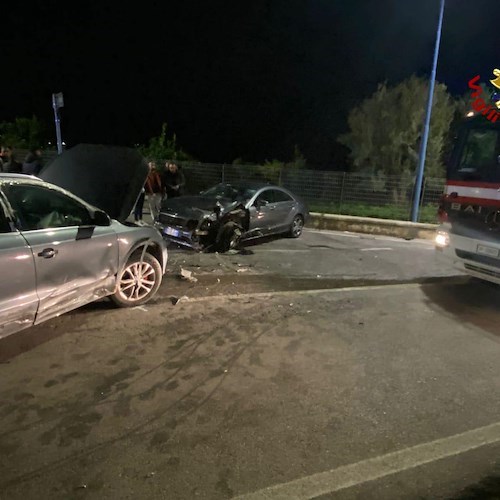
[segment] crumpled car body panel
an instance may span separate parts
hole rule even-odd
[[[221,239],[225,237],[224,232],[229,223],[240,232],[242,240],[273,234],[279,234],[289,232],[295,216],[300,215],[305,223],[309,214],[308,210],[304,203],[284,188],[268,185],[261,185],[254,188],[246,198],[240,198],[236,197],[236,201],[228,198],[216,197],[204,195],[196,196],[185,196],[174,198],[163,203],[156,225],[166,239],[199,251],[217,248]],[[255,207],[256,199],[266,191],[274,191],[284,198],[266,206]],[[239,193],[248,188],[248,184],[231,186],[222,183],[213,189],[220,187],[223,192],[225,186],[229,186],[229,190]]]
[[[155,228],[148,226],[140,227],[133,224],[110,219],[94,207],[65,189],[27,175],[0,174],[0,263],[3,284],[0,288],[0,338],[60,315],[90,302],[116,293],[117,278],[134,252],[143,257],[146,251],[157,259],[164,275],[168,257],[166,244],[160,233]],[[52,207],[48,207],[47,216],[41,219],[41,225],[27,225],[25,218],[17,215],[25,209],[20,203],[29,202],[35,199],[26,194],[37,190],[58,203],[64,198],[69,205],[79,207],[76,213],[88,213],[83,224],[77,226],[70,216],[65,226],[60,214],[52,214]],[[102,217],[98,219],[92,219],[98,212]],[[32,211],[26,206],[26,214]]]

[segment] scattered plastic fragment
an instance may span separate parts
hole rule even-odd
[[[176,297],[171,297],[171,301],[172,305],[177,305],[179,302],[184,301],[189,301],[189,297],[187,296],[181,296],[180,298]]]
[[[182,268],[181,269],[180,274],[181,278],[191,282],[197,282],[198,280],[198,279],[194,277],[192,271],[186,270]]]

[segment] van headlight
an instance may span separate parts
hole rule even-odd
[[[450,242],[449,234],[447,232],[443,231],[438,231],[435,237],[435,245],[439,248],[444,248],[448,246]]]

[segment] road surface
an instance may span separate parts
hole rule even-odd
[[[1,343],[0,432],[0,498],[174,499],[265,498],[380,499],[403,498],[485,498],[488,491],[499,494],[500,408],[500,316],[498,288],[462,276],[436,262],[430,242],[308,231],[301,240],[277,239],[249,247],[237,255],[200,254],[172,249],[168,275],[155,302],[130,310],[115,310],[104,300],[34,328]],[[196,283],[179,279],[180,268],[193,271]]]

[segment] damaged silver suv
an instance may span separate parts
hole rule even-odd
[[[49,319],[108,295],[117,305],[125,307],[143,304],[153,297],[161,284],[167,261],[166,245],[160,233],[154,227],[139,227],[126,221],[148,174],[147,164],[137,152],[127,148],[81,145],[65,152],[43,170],[40,175],[43,179],[24,175],[0,174],[0,337],[6,336],[22,329]]]

